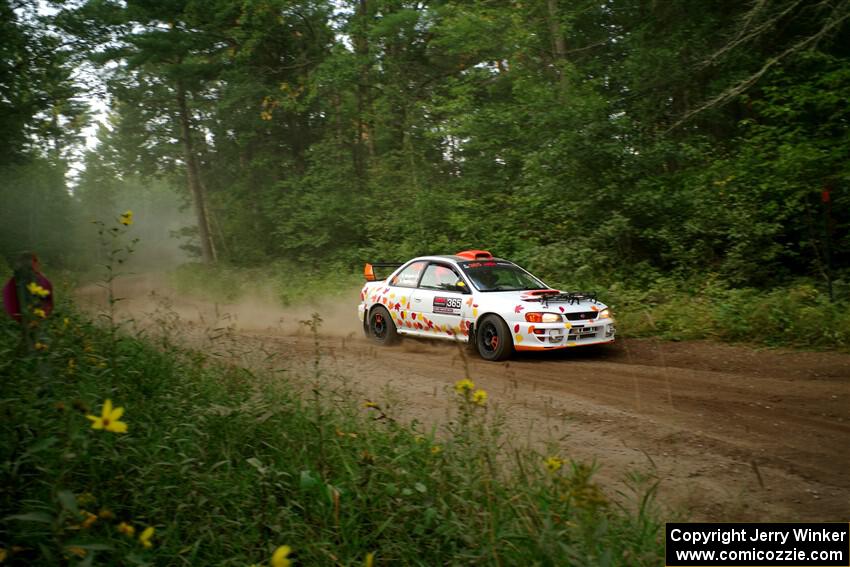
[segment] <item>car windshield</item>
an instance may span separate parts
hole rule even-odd
[[[484,292],[509,291],[543,289],[548,287],[539,280],[512,263],[501,260],[487,260],[485,261],[472,261],[459,263],[465,274],[470,278],[477,289]]]

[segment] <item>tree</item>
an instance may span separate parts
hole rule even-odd
[[[128,2],[124,4],[94,1],[63,14],[61,20],[67,29],[88,45],[92,59],[111,71],[110,84],[118,113],[131,124],[135,123],[134,133],[139,137],[139,147],[153,150],[147,164],[164,173],[159,164],[180,166],[193,202],[202,258],[207,263],[215,262],[217,254],[211,227],[207,192],[200,165],[198,113],[203,105],[204,92],[217,77],[220,69],[219,55],[225,47],[212,35],[194,27],[195,19],[202,9],[191,1]],[[170,143],[170,139],[179,140],[178,147]]]
[[[79,91],[72,78],[72,55],[46,19],[37,15],[36,4],[28,2],[11,3],[5,0],[0,3],[0,179],[0,203],[0,254],[10,257],[25,249],[34,250],[49,262],[63,263],[71,249],[68,236],[75,211],[66,186],[67,161],[86,118],[84,105],[74,100]]]

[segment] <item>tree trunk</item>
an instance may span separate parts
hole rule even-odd
[[[188,188],[192,196],[199,232],[202,261],[207,264],[215,263],[217,258],[215,248],[212,241],[206,200],[206,190],[201,181],[198,163],[194,148],[189,114],[186,99],[186,93],[182,81],[178,79],[176,83],[176,93],[182,143],[186,168]]]
[[[560,90],[565,91],[567,87],[566,77],[564,73],[564,67],[567,61],[567,52],[565,39],[561,27],[558,5],[558,0],[548,0],[547,6],[548,10],[550,32],[552,37],[552,42],[553,54],[560,83]]]
[[[358,63],[357,102],[357,129],[354,153],[355,169],[360,183],[365,183],[369,160],[374,157],[375,152],[373,135],[372,116],[372,105],[370,89],[370,48],[368,36],[369,16],[370,7],[367,0],[359,0],[356,8],[357,26],[356,31],[353,35],[353,44]]]

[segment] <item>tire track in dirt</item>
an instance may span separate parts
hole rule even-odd
[[[628,469],[661,479],[660,499],[669,509],[683,511],[695,519],[734,521],[846,520],[850,513],[850,356],[832,353],[796,353],[788,351],[756,351],[748,348],[703,342],[669,344],[648,340],[628,340],[593,351],[577,349],[553,356],[524,355],[499,365],[469,358],[468,364],[474,381],[490,392],[490,400],[506,413],[510,429],[519,439],[542,446],[547,440],[556,442],[563,454],[596,461],[600,465],[599,478],[611,490],[622,489],[621,479]],[[348,377],[374,397],[389,383],[408,400],[400,415],[433,424],[443,417],[452,396],[443,394],[464,371],[456,346],[408,339],[399,347],[377,348],[363,340],[336,341],[323,347],[328,369]],[[287,349],[308,357],[313,341],[296,337],[268,339],[285,341]]]

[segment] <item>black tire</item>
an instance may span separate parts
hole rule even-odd
[[[367,336],[373,341],[382,345],[389,345],[395,343],[399,339],[395,324],[388,311],[382,306],[376,306],[370,312],[366,328]]]
[[[506,323],[498,315],[487,315],[475,326],[475,339],[478,352],[481,357],[489,361],[499,361],[507,359],[513,352],[513,337]]]

